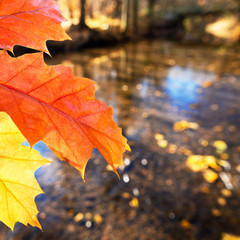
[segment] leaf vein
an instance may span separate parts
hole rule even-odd
[[[28,210],[27,209],[21,202],[17,197],[16,199],[16,197],[12,192],[5,184],[0,178],[0,183],[1,181],[6,190],[7,207],[8,211],[9,219],[11,221],[10,219],[12,218],[10,218],[9,207],[7,193],[10,193],[13,197],[25,210],[35,224],[36,222],[32,217]]]

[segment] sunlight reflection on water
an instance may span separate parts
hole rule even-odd
[[[165,89],[166,93],[173,105],[175,105],[184,109],[189,109],[189,104],[193,103],[197,103],[199,101],[199,97],[197,91],[197,89],[202,86],[200,85],[205,81],[213,81],[216,77],[214,73],[213,72],[209,72],[199,71],[192,68],[186,67],[188,68],[183,68],[179,66],[174,66],[169,69],[166,79],[164,91]]]

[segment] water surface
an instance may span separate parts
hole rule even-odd
[[[238,171],[240,163],[240,55],[232,50],[220,48],[182,46],[174,43],[154,41],[142,41],[109,48],[83,50],[78,53],[64,53],[46,61],[50,64],[74,65],[74,71],[77,76],[84,76],[96,81],[96,97],[114,107],[114,119],[122,127],[124,135],[128,138],[133,152],[124,154],[125,167],[119,169],[121,181],[108,169],[107,164],[98,151],[94,151],[93,158],[89,161],[86,171],[86,182],[82,181],[78,172],[68,165],[56,159],[52,153],[40,144],[36,147],[53,159],[54,163],[37,171],[36,175],[46,195],[37,196],[37,204],[40,212],[39,217],[44,232],[18,224],[13,239],[101,239],[105,240],[136,239],[221,239],[222,234],[226,232],[240,236],[240,176]],[[221,158],[213,144],[217,140],[223,140],[227,145],[227,155],[228,167],[223,167],[217,180],[213,183],[208,182],[200,172],[192,172],[186,165],[187,158],[192,155],[212,155]],[[174,124],[183,120],[198,124],[198,129],[187,129],[181,132],[174,130]],[[2,239],[8,239],[12,236],[8,229],[1,224]],[[227,189],[231,193],[228,197],[222,193]],[[164,138],[159,140],[159,135]]]

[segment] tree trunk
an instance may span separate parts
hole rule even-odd
[[[122,7],[121,24],[121,30],[122,32],[124,37],[126,37],[129,29],[129,25],[130,13],[130,0],[123,0],[122,3]]]
[[[133,0],[133,32],[136,36],[138,33],[138,0]]]
[[[81,12],[80,21],[78,27],[80,30],[85,29],[89,29],[89,28],[86,24],[85,20],[86,14],[86,0],[80,0],[80,6]]]
[[[153,30],[154,20],[153,22],[154,18],[153,20],[154,14],[154,7],[156,0],[149,0],[148,3],[148,34],[151,35],[153,34]]]

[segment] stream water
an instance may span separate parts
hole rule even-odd
[[[52,159],[53,163],[38,170],[36,176],[46,194],[38,196],[36,200],[39,211],[39,218],[44,232],[34,228],[16,224],[14,235],[1,223],[0,239],[48,239],[71,240],[84,239],[118,240],[127,239],[131,240],[148,239],[194,239],[219,240],[227,233],[240,236],[240,118],[240,54],[231,49],[180,45],[175,43],[155,41],[142,41],[109,48],[88,49],[77,53],[66,53],[58,55],[52,59],[47,59],[48,64],[74,65],[74,71],[76,75],[90,78],[96,81],[96,97],[113,106],[115,121],[122,127],[124,135],[128,138],[132,151],[124,154],[125,167],[119,169],[121,180],[108,168],[106,162],[96,149],[93,154],[93,158],[89,161],[86,171],[86,182],[82,181],[78,172],[67,164],[60,161],[40,142],[36,147],[44,155]],[[223,160],[225,165],[218,171],[210,167],[217,175],[217,179],[213,182],[201,172],[193,172],[186,164],[188,158],[193,155],[210,155]],[[227,148],[221,155],[213,142],[220,140],[226,144]],[[178,129],[176,123],[185,120],[185,125],[191,123],[185,130]]]

